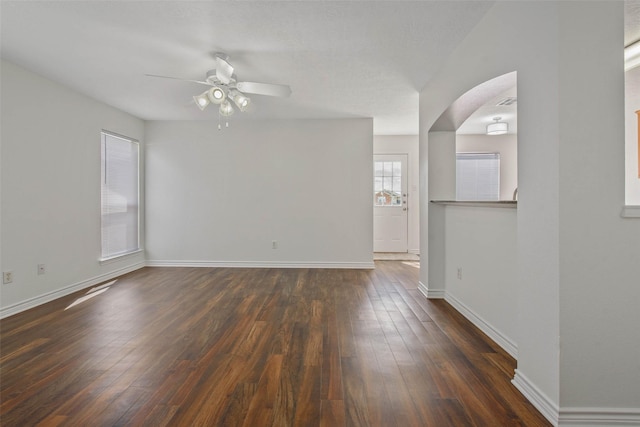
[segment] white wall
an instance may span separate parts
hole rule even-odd
[[[374,138],[374,146],[373,150],[374,154],[407,154],[408,162],[408,196],[407,200],[408,214],[408,252],[413,253],[419,253],[420,244],[419,243],[419,190],[419,141],[417,135],[398,135],[388,136],[376,135]]]
[[[150,265],[211,265],[372,267],[372,246],[373,214],[371,205],[373,140],[372,119],[348,119],[342,120],[278,120],[264,121],[244,120],[232,123],[231,127],[218,131],[216,122],[146,122],[147,172],[147,252]],[[278,241],[278,249],[272,249],[272,240]]]
[[[622,57],[623,35],[623,2],[581,4],[560,3],[559,11],[561,22],[559,58],[560,110],[559,178],[560,202],[559,217],[561,226],[559,243],[561,352],[560,357],[560,406],[568,408],[594,407],[615,408],[634,408],[636,423],[640,425],[640,341],[638,333],[640,290],[640,220],[621,218],[620,213],[624,200],[624,164],[625,160],[624,125],[624,79]],[[580,42],[583,49],[574,48]]]
[[[14,283],[1,286],[1,313],[3,317],[102,281],[121,273],[144,265],[144,254],[140,253],[102,265],[98,261],[101,255],[100,226],[100,131],[105,129],[143,141],[144,126],[142,121],[120,111],[79,94],[8,62],[2,61],[1,78],[2,89],[1,130],[2,164],[1,265],[2,271],[13,271]],[[37,264],[46,264],[46,275],[37,275]]]
[[[422,194],[423,203],[421,207],[421,262],[419,287],[424,294],[431,298],[445,298],[446,242],[445,225],[446,213],[444,205],[429,203],[433,200],[455,200],[456,196],[456,133],[452,131],[423,132],[420,137],[421,181],[421,191],[428,187],[428,198]],[[424,229],[429,229],[427,240]],[[422,175],[422,171],[427,171],[426,177]],[[421,124],[421,129],[427,127]],[[427,184],[423,181],[427,178]]]
[[[620,214],[624,201],[624,157],[623,4],[619,2],[498,2],[462,43],[420,94],[420,153],[430,146],[428,130],[446,108],[463,93],[482,82],[511,71],[518,71],[518,171],[519,191],[517,235],[518,271],[518,367],[515,383],[525,395],[555,423],[562,425],[587,425],[597,418],[599,426],[614,425],[626,418],[640,424],[640,341],[637,336],[640,265],[640,226],[635,218],[622,218]],[[421,176],[421,200],[429,198],[424,191],[436,175]],[[421,253],[429,242],[430,231],[421,227]],[[428,271],[421,271],[420,281],[429,280]],[[421,169],[426,165],[421,154]]]
[[[445,233],[446,237],[445,276],[446,300],[454,306],[515,357],[517,356],[518,315],[517,268],[517,218],[516,209],[508,208],[446,205],[445,210]],[[459,278],[458,269],[462,270]]]
[[[514,191],[517,187],[517,135],[513,134],[498,135],[496,136],[465,134],[457,134],[456,139],[456,152],[491,153],[500,153],[500,200],[512,200]]]
[[[638,159],[638,119],[635,112],[640,110],[640,66],[625,72],[625,117],[626,165],[625,196],[627,205],[640,205],[640,181]]]

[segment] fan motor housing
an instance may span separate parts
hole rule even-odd
[[[217,70],[213,69],[206,72],[206,82],[212,85],[223,86],[233,87],[236,82],[236,76],[234,73],[230,79],[230,83],[225,85],[225,84],[219,81],[217,77],[216,71]]]

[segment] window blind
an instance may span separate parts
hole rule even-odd
[[[456,199],[468,201],[491,201],[500,199],[500,157],[499,153],[456,153]]]
[[[102,258],[107,259],[139,250],[139,147],[136,141],[104,132],[101,133],[101,212]]]

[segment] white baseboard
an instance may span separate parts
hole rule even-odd
[[[517,360],[517,346],[515,342],[495,328],[472,310],[452,295],[444,290],[440,289],[434,290],[429,288],[421,282],[418,282],[418,289],[423,295],[429,299],[444,299],[473,324],[481,330],[508,353]]]
[[[559,416],[559,410],[557,405],[522,373],[517,368],[515,371],[515,375],[512,381],[513,385],[517,388],[532,405],[538,409],[545,418],[554,426],[558,426]]]
[[[433,289],[429,289],[428,286],[419,281],[418,284],[418,289],[426,298],[431,299],[444,299],[445,297],[445,290],[438,289],[438,290]]]
[[[621,216],[625,218],[640,218],[640,206],[628,205],[623,207],[622,211]]]
[[[26,300],[0,309],[0,319],[10,316],[35,307],[97,284],[107,281],[122,275],[144,267],[146,262],[142,261],[120,269],[84,280],[62,288]]]
[[[247,261],[205,261],[183,260],[147,260],[146,265],[152,267],[219,267],[242,268],[303,268],[326,269],[374,269],[375,265],[373,261],[369,262],[295,262]]]
[[[520,371],[516,369],[514,378],[512,382],[517,389],[555,426],[560,427],[609,427],[632,426],[640,426],[640,408],[593,408],[567,407],[559,409],[557,405],[543,393]]]
[[[420,255],[420,250],[418,249],[410,249],[409,248],[408,253],[418,255]]]
[[[514,358],[517,359],[517,346],[515,342],[498,330],[467,306],[450,293],[446,292],[445,295],[445,300],[466,318],[488,336]]]
[[[559,426],[564,427],[594,426],[603,427],[636,426],[640,426],[640,408],[561,408],[559,412]]]

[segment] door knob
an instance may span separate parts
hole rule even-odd
[[[405,207],[404,206],[403,211],[407,211],[407,208]]]

